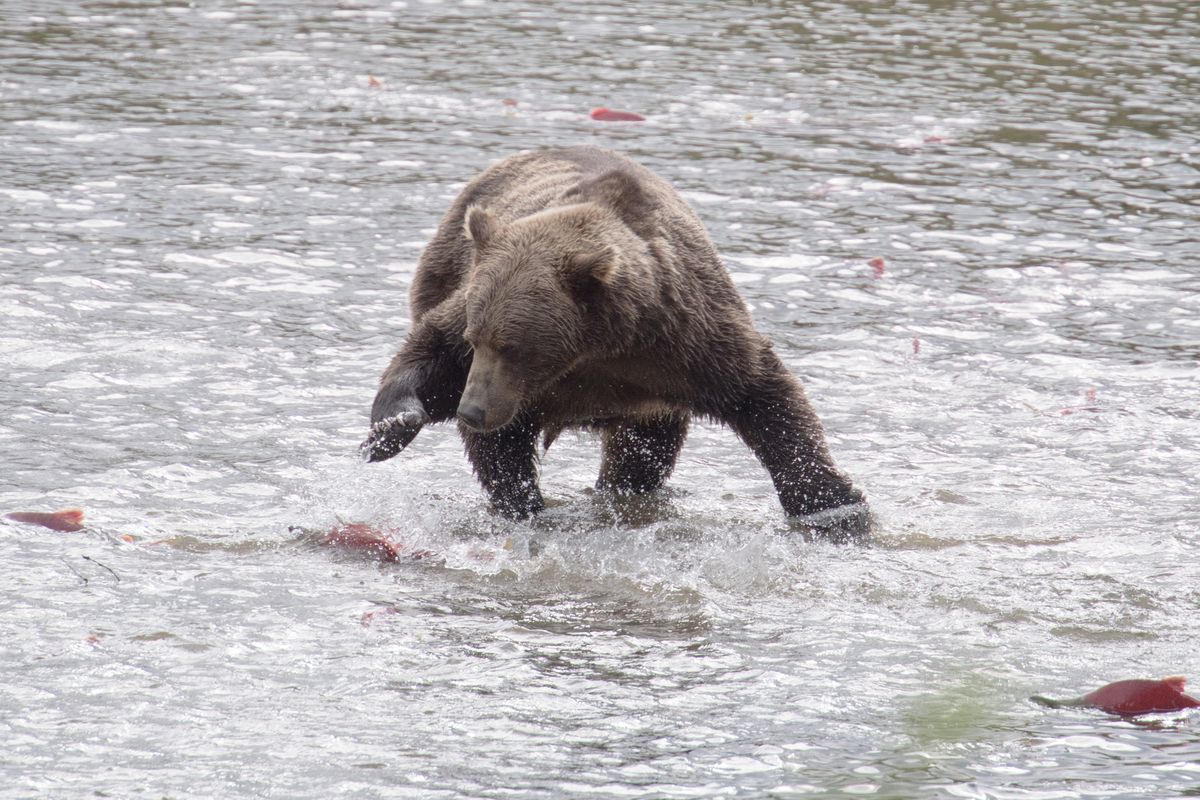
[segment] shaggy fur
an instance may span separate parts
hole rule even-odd
[[[537,481],[536,446],[540,434],[549,442],[565,427],[586,427],[602,431],[603,455],[598,487],[621,494],[657,490],[672,472],[692,414],[726,423],[749,445],[769,472],[786,514],[800,516],[863,502],[863,496],[833,464],[818,419],[801,389],[753,324],[698,218],[671,187],[648,170],[619,155],[589,146],[522,153],[496,164],[471,181],[453,203],[420,260],[411,292],[413,329],[383,375],[371,414],[373,427],[363,449],[371,461],[390,458],[406,446],[424,424],[457,417],[469,459],[496,509],[509,517],[522,518],[544,507]]]

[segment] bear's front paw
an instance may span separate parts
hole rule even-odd
[[[429,415],[418,403],[418,408],[405,410],[374,423],[367,438],[360,447],[360,451],[365,459],[370,462],[382,461],[391,458],[402,450],[412,441],[423,426],[430,421]]]
[[[788,517],[792,527],[808,538],[838,544],[868,544],[875,524],[874,517],[866,501],[862,501],[803,515]]]

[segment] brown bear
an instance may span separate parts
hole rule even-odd
[[[590,146],[524,152],[495,164],[470,182],[453,203],[419,261],[411,290],[412,330],[384,373],[371,412],[372,429],[362,448],[369,461],[389,459],[410,443],[424,424],[457,418],[470,462],[497,512],[522,519],[544,508],[537,473],[537,440],[544,433],[546,448],[564,427],[599,430],[604,443],[597,488],[623,495],[659,489],[673,470],[693,414],[726,424],[752,449],[770,474],[786,514],[803,516],[864,503],[864,496],[833,463],[818,419],[799,385],[752,323],[700,220],[671,186],[647,169],[616,153]]]

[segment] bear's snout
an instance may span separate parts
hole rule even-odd
[[[478,433],[487,433],[507,425],[517,413],[522,400],[520,384],[511,367],[487,348],[476,348],[473,357],[473,362],[457,410],[458,419],[469,429]]]
[[[457,412],[457,416],[460,421],[469,428],[476,431],[481,431],[485,430],[485,410],[476,405],[463,403],[459,405]]]

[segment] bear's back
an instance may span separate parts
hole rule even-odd
[[[616,152],[588,145],[522,152],[492,165],[468,183],[445,214],[433,239],[421,256],[410,295],[414,322],[448,297],[459,287],[471,267],[472,248],[463,230],[465,213],[472,205],[486,208],[503,224],[558,206],[591,201],[610,208],[635,235],[647,242],[664,241],[672,259],[704,274],[707,283],[728,281],[703,226],[690,207],[667,182],[648,169]]]

